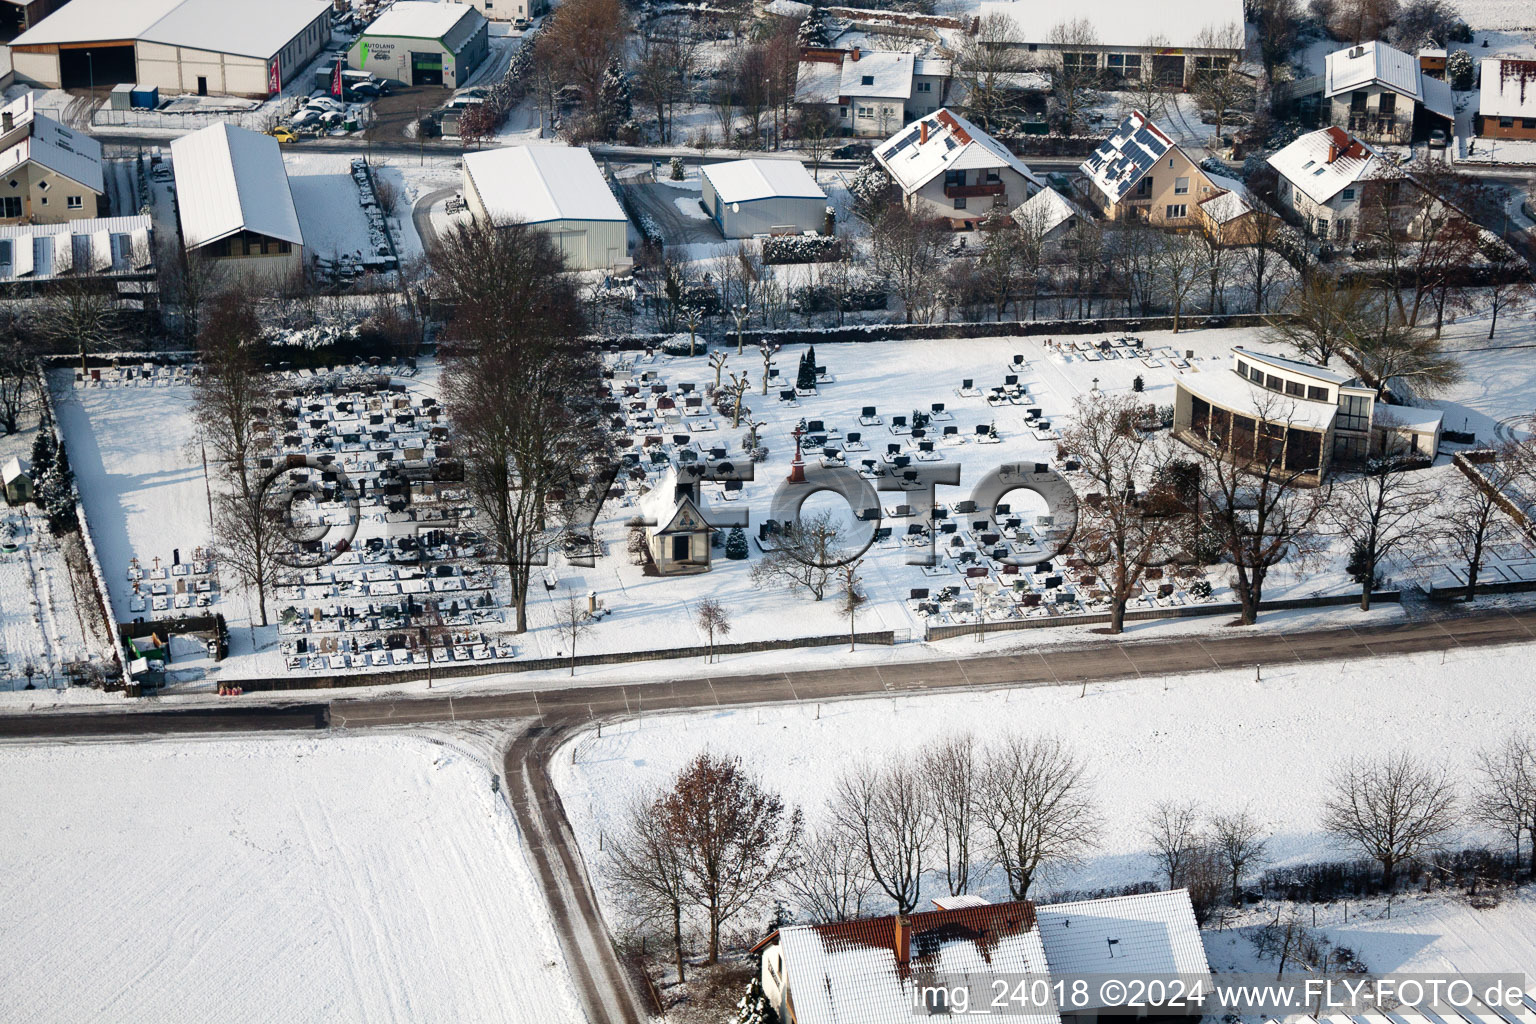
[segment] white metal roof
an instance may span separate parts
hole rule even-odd
[[[0,281],[22,280],[37,281],[68,275],[107,275],[149,272],[153,268],[152,223],[148,214],[125,217],[91,219],[52,224],[0,225]]]
[[[1080,166],[1082,172],[1107,198],[1111,204],[1119,202],[1135,185],[1168,151],[1177,147],[1170,137],[1140,111],[1134,109]]]
[[[1243,0],[1180,0],[1175,13],[1165,5],[1141,0],[1077,0],[1068,8],[1048,9],[1027,0],[988,0],[980,5],[980,18],[999,13],[1009,19],[1013,26],[1012,42],[1048,44],[1053,27],[1067,20],[1084,19],[1091,25],[1097,44],[1103,47],[1140,49],[1149,46],[1149,40],[1158,40],[1157,47],[1198,48],[1207,30],[1223,30],[1244,25]]]
[[[844,58],[841,71],[840,95],[861,98],[906,99],[910,97],[915,59],[913,54],[904,52],[862,51],[856,60],[851,53]]]
[[[269,59],[332,6],[325,0],[262,0],[248,3],[225,0],[72,0],[16,39],[13,45],[45,45],[138,39],[201,50]]]
[[[1110,974],[1121,976],[1140,974],[1209,974],[1209,967],[1187,889],[1042,906],[1036,908],[1045,955],[1051,975]]]
[[[101,144],[93,138],[74,131],[35,110],[31,93],[26,93],[0,109],[12,115],[13,127],[9,137],[15,140],[0,156],[0,170],[7,170],[30,160],[79,183],[99,195],[105,191]]]
[[[1011,215],[1020,226],[1027,226],[1031,220],[1038,219],[1041,235],[1047,234],[1074,217],[1083,220],[1092,219],[1079,205],[1050,187],[1044,187],[1014,210]]]
[[[1479,113],[1485,116],[1536,118],[1536,60],[1493,57],[1480,61],[1480,98]]]
[[[278,141],[270,137],[224,123],[218,123],[171,141],[171,153],[184,245],[193,250],[243,230],[302,246],[303,240]]]
[[[756,158],[705,165],[700,171],[710,182],[721,200],[728,203],[753,201],[772,198],[799,198],[825,201],[826,195],[800,161],[792,159],[766,159]]]
[[[1037,187],[1044,185],[1025,164],[1005,147],[964,118],[946,109],[941,109],[907,125],[875,150],[875,158],[907,195],[916,191],[939,174],[949,170],[1011,168]],[[922,127],[927,124],[927,142],[922,142]]]
[[[463,158],[464,173],[473,184],[494,224],[501,225],[518,220],[531,224],[564,220],[577,221],[628,221],[625,214],[589,152],[584,148],[544,145],[505,148],[468,153]]]
[[[1325,55],[1324,92],[1328,97],[1376,84],[1417,101],[1423,101],[1419,64],[1415,57],[1379,41],[1371,42],[1335,51]]]
[[[1342,190],[1375,173],[1381,160],[1372,148],[1337,126],[1317,130],[1299,138],[1269,158],[1268,163],[1282,176],[1316,203],[1326,203]]]
[[[433,39],[441,39],[451,34],[463,19],[480,14],[476,9],[466,4],[454,2],[435,2],[431,0],[399,0],[363,30],[365,35]]]

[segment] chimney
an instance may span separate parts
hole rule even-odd
[[[924,145],[928,142],[929,130],[929,126],[927,121],[920,121],[920,144]]]
[[[1336,161],[1339,155],[1339,148],[1336,142],[1330,141],[1329,146],[1327,161],[1330,165]]]
[[[859,62],[861,55],[860,46],[853,46],[851,53],[851,60],[854,62]]]
[[[10,111],[6,111],[0,114],[0,131],[9,132],[14,128],[14,119],[13,115]]]
[[[897,965],[904,970],[910,962],[912,929],[910,917],[900,913],[893,918],[895,923],[894,946]]]

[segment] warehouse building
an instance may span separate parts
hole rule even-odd
[[[482,12],[464,3],[400,0],[365,29],[348,52],[348,66],[406,85],[442,85],[453,89],[464,85],[489,53],[488,22]]]
[[[726,238],[745,238],[760,234],[784,234],[822,231],[826,220],[827,197],[799,160],[746,159],[703,166],[701,171],[703,205]]]
[[[236,279],[260,286],[271,286],[303,269],[303,238],[278,142],[270,137],[221,122],[174,140],[171,146],[180,227],[185,251],[206,260],[219,277]]]
[[[629,221],[588,150],[582,148],[542,145],[506,148],[468,153],[463,158],[463,184],[465,201],[470,214],[499,228],[519,221],[548,231],[566,258],[569,270],[613,268],[628,262]]]
[[[33,27],[63,4],[64,0],[0,0],[0,42],[9,42],[23,32]]]
[[[157,87],[162,93],[189,93],[264,98],[276,93],[320,53],[329,40],[332,5],[325,0],[261,0],[249,3],[220,0],[73,0],[12,42],[12,56],[16,79],[40,87],[74,89],[129,84]]]

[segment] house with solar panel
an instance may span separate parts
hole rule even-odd
[[[1229,191],[1193,160],[1166,133],[1141,111],[1132,111],[1080,166],[1084,192],[1108,220],[1136,219],[1178,230],[1198,228],[1204,216],[1201,205]]]
[[[875,149],[874,157],[902,192],[904,206],[916,216],[945,220],[957,229],[967,229],[995,214],[1007,215],[1045,185],[1016,155],[966,119],[944,108],[909,124]]]
[[[1025,900],[993,904],[976,895],[938,898],[932,911],[818,925],[789,926],[778,929],[754,946],[764,995],[783,1021],[798,1024],[891,1024],[923,1016],[962,1016],[992,1007],[997,995],[993,979],[1008,979],[1012,985],[1027,977],[1068,985],[1078,976],[1207,977],[1210,972],[1188,890],[1181,890],[1041,906]],[[1028,1024],[1092,1024],[1115,1009],[1101,1004],[1096,986],[1090,986],[1091,995],[1073,1007],[1011,1005],[1006,1017]]]
[[[51,118],[36,111],[30,91],[0,109],[0,224],[55,224],[98,217],[105,190],[101,144],[93,138],[74,131]]]

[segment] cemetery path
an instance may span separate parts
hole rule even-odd
[[[84,738],[117,734],[160,735],[169,733],[373,727],[467,720],[508,720],[510,731],[504,754],[505,790],[520,825],[577,988],[592,1024],[643,1024],[651,1011],[612,945],[577,844],[548,770],[553,756],[574,732],[596,721],[730,705],[815,701],[949,689],[1065,684],[1271,665],[1347,660],[1406,653],[1528,643],[1536,639],[1536,609],[1482,609],[1475,612],[1293,632],[1259,627],[1234,629],[1230,634],[1142,641],[1098,642],[1001,655],[784,673],[686,678],[647,684],[587,686],[452,697],[345,697],[326,702],[229,702],[171,709],[146,700],[129,710],[95,711],[66,708],[0,715],[0,738]]]

